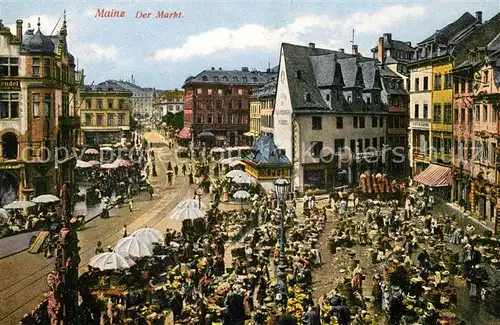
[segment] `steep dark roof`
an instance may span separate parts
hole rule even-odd
[[[291,163],[287,156],[281,153],[274,142],[272,137],[265,135],[261,135],[255,142],[249,155],[244,159],[256,165],[279,166],[291,166]]]
[[[85,85],[85,90],[88,91],[92,91],[101,92],[99,91],[106,92],[126,92],[131,93],[131,91],[123,87],[115,81],[113,80],[107,80],[105,81],[100,83],[96,85],[86,86]]]
[[[267,98],[272,97],[276,95],[277,83],[277,79],[278,78],[274,77],[268,80],[264,85],[253,92],[253,97],[256,98]]]
[[[21,52],[40,53],[54,53],[55,46],[51,39],[42,33],[39,28],[40,24],[38,24],[38,28],[37,32],[33,35],[33,29],[29,28],[23,38],[21,45]]]
[[[263,85],[271,78],[276,76],[276,68],[263,72],[255,70],[251,71],[247,70],[243,71],[244,70],[204,70],[197,75],[188,77],[185,81],[183,88],[184,88],[189,84],[201,84],[199,83],[208,84],[245,85],[249,85],[259,87]]]
[[[411,45],[406,42],[405,42],[398,40],[391,40],[390,42],[386,39],[384,39],[384,49],[393,49],[401,51],[413,52],[415,50],[414,49]],[[375,53],[378,52],[378,46],[371,48],[371,52]]]
[[[461,33],[466,29],[477,23],[477,19],[473,15],[467,12],[455,21],[447,25],[443,28],[437,31],[430,36],[417,44],[419,45],[430,42],[435,42],[439,44],[448,44],[453,38]]]
[[[499,35],[500,31],[500,13],[499,13],[493,17],[489,20],[481,24],[474,26],[473,30],[461,39],[459,42],[460,45],[455,47],[452,53],[456,64],[459,65],[463,62],[467,60],[468,56],[469,50],[473,50],[482,47],[487,47],[489,43],[493,40]]]
[[[380,69],[380,74],[384,86],[384,90],[389,94],[409,95],[408,93],[404,88],[403,84],[403,80],[400,76],[390,69],[385,67]]]

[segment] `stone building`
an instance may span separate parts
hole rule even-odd
[[[77,162],[72,150],[76,143],[79,120],[75,115],[75,59],[69,52],[66,40],[67,32],[67,25],[65,17],[58,35],[45,36],[40,30],[40,19],[36,31],[28,24],[27,31],[23,35],[23,24],[21,20],[16,21],[16,30],[15,35],[0,23],[0,162],[0,205],[4,205],[16,199],[28,199],[32,196],[51,193],[59,196],[59,190],[65,182],[73,184],[73,166]]]
[[[361,172],[368,169],[374,171],[383,170],[382,161],[382,150],[385,146],[387,105],[381,101],[382,83],[380,68],[376,60],[356,54],[357,46],[353,45],[353,55],[338,51],[316,48],[314,43],[304,46],[283,43],[280,52],[280,67],[274,115],[274,140],[278,148],[282,149],[293,165],[291,178],[293,189],[300,192],[310,188],[330,189],[349,184],[356,184]]]
[[[204,140],[216,146],[236,146],[246,144],[247,140],[244,134],[249,131],[250,121],[250,101],[253,92],[264,84],[277,73],[270,69],[265,72],[261,72],[256,70],[250,71],[246,66],[239,70],[227,70],[217,69],[205,70],[193,77],[187,78],[183,86],[185,91],[184,104],[184,127],[177,135],[180,139],[193,141],[193,145],[202,145],[198,136],[202,132],[206,136]]]
[[[166,116],[168,113],[175,114],[183,112],[184,102],[184,94],[183,90],[174,89],[176,90],[155,91],[154,102],[153,107],[154,107],[153,111],[157,112],[160,117]]]
[[[146,88],[138,86],[135,82],[133,74],[130,81],[116,80],[110,80],[128,91],[132,92],[131,105],[132,105],[131,110],[132,117],[139,119],[146,119],[151,117],[153,113],[154,92],[155,92],[153,88]]]
[[[84,86],[80,93],[80,101],[81,135],[81,145],[86,146],[112,145],[130,138],[130,124],[132,101],[132,92],[125,88],[113,80],[109,80],[99,84],[90,86]]]
[[[265,85],[258,89],[253,93],[251,102],[250,103],[250,130],[247,135],[257,139],[261,134],[272,135],[273,131],[273,114],[276,96],[277,78],[272,76]]]

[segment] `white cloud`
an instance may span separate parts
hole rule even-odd
[[[91,64],[102,61],[111,61],[118,62],[118,52],[117,48],[113,46],[90,42],[85,42],[78,38],[79,34],[84,28],[88,28],[88,21],[87,17],[75,16],[76,17],[67,16],[68,26],[68,46],[70,53],[79,59],[79,65],[84,68],[86,64],[92,65]],[[37,27],[38,17],[40,17],[40,30],[45,35],[57,35],[59,32],[62,25],[62,17],[60,20],[60,16],[42,15],[33,15],[25,18],[21,18],[23,21],[23,33],[25,33],[28,27],[28,23],[34,28],[36,33]],[[15,23],[6,26],[11,29],[11,32],[15,34]],[[92,9],[87,9],[84,13],[84,15],[89,15]]]
[[[343,40],[350,39],[350,34],[355,26],[357,35],[362,34],[376,35],[381,33],[399,22],[415,19],[424,15],[426,9],[421,6],[396,5],[383,8],[373,13],[356,13],[344,19],[332,19],[327,15],[307,15],[296,17],[292,23],[278,28],[270,28],[260,25],[253,24],[245,25],[236,29],[218,28],[190,36],[186,40],[180,47],[173,47],[160,49],[151,54],[152,61],[172,60],[178,61],[200,56],[207,56],[219,51],[229,49],[244,50],[253,49],[276,50],[281,42],[298,43],[307,43],[312,40],[316,42],[330,46],[341,44]]]

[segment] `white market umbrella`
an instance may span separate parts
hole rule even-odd
[[[99,161],[95,160],[91,160],[87,162],[93,166],[101,164],[100,163]]]
[[[113,165],[117,165],[119,167],[129,167],[133,166],[133,162],[129,161],[130,160],[122,159],[121,158],[116,160],[113,163]]]
[[[93,164],[92,163],[80,160],[77,160],[77,162],[75,168],[89,168],[93,166]]]
[[[52,203],[59,202],[60,200],[57,196],[50,194],[44,194],[46,195],[42,195],[35,197],[32,201],[32,202],[37,203]]]
[[[229,172],[225,175],[228,178],[232,178],[241,177],[250,176],[247,173],[241,170],[233,170]]]
[[[8,221],[11,216],[9,212],[6,210],[2,208],[0,208],[0,223],[3,223]]]
[[[252,177],[248,175],[241,175],[232,178],[232,182],[239,184],[250,184],[254,181]]]
[[[194,207],[187,207],[185,208],[177,209],[173,211],[170,215],[170,219],[180,221],[189,220],[187,219],[193,220],[199,218],[206,216],[205,215],[204,211]]]
[[[91,148],[86,150],[85,151],[84,153],[86,154],[93,155],[99,154],[99,151],[97,149]]]
[[[5,209],[20,209],[29,208],[35,206],[36,206],[36,204],[32,202],[28,201],[16,201],[18,200],[14,201],[9,204],[8,204],[3,207]]]
[[[186,199],[182,201],[174,208],[176,209],[180,209],[190,207],[200,209],[200,202],[201,204],[201,210],[205,210],[207,208],[205,204],[202,202],[198,200],[194,199]]]
[[[101,147],[100,150],[103,151],[113,151],[113,148],[105,146],[106,147]]]
[[[236,191],[233,195],[234,198],[244,200],[244,199],[248,199],[251,195],[249,192],[242,190]]]
[[[104,164],[99,167],[102,169],[115,169],[119,167],[118,165],[109,163],[108,164]]]
[[[117,253],[113,252],[104,252],[106,253],[101,253],[91,258],[89,265],[102,271],[109,270],[127,269],[136,264],[132,260],[128,259]]]
[[[140,228],[132,233],[131,236],[134,237],[141,239],[145,243],[150,245],[158,243],[162,243],[164,240],[164,235],[159,231],[153,228]]]
[[[153,256],[153,251],[151,245],[147,244],[139,238],[135,237],[126,237],[119,240],[115,246],[114,252],[119,254],[125,257],[135,258],[139,258],[147,256]]]
[[[216,148],[211,149],[212,152],[221,153],[226,152],[226,149],[218,147]]]

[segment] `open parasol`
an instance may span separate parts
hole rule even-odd
[[[118,165],[113,164],[109,163],[108,164],[104,164],[99,167],[102,169],[114,169],[118,168]]]
[[[113,151],[113,148],[106,146],[102,147],[99,149],[102,151]]]
[[[59,202],[60,200],[57,196],[50,194],[44,194],[46,195],[42,195],[35,197],[31,202],[43,204],[46,203],[52,203]]]
[[[247,174],[245,175],[238,176],[231,178],[232,182],[239,184],[251,184],[255,182],[255,179],[250,176]]]
[[[252,195],[248,192],[243,190],[236,191],[233,195],[234,198],[243,200],[247,199]]]
[[[133,166],[133,162],[129,161],[130,160],[122,159],[121,158],[114,161],[113,164],[118,166],[119,167],[129,167]]]
[[[32,202],[28,201],[19,201],[18,200],[11,202],[11,203],[4,206],[3,208],[6,209],[20,209],[29,208],[35,206],[36,206],[36,204]]]
[[[247,173],[241,170],[233,170],[229,172],[225,175],[228,178],[242,177],[249,176]]]
[[[86,152],[83,153],[90,155],[95,155],[99,154],[99,151],[98,150],[93,148],[90,148],[84,151]]]
[[[114,252],[119,254],[125,257],[135,258],[139,258],[147,256],[152,256],[153,254],[152,248],[150,244],[145,243],[144,241],[139,238],[135,237],[126,237],[119,240],[115,246]]]
[[[100,163],[99,161],[95,160],[91,160],[87,162],[93,166],[101,164]]]
[[[193,220],[199,218],[204,217],[205,215],[204,211],[201,210],[196,207],[184,207],[186,208],[182,208],[174,210],[170,215],[170,219],[180,221],[188,220],[189,219]]]
[[[190,207],[199,209],[203,210],[207,208],[205,204],[202,202],[198,200],[194,199],[186,199],[182,201],[174,208],[176,209],[180,209]]]
[[[101,253],[91,258],[89,265],[102,271],[109,270],[127,269],[136,264],[132,260],[128,259],[117,253],[113,252],[104,252],[106,253]]]
[[[77,162],[75,168],[89,168],[93,166],[94,165],[89,162],[86,162],[81,160],[77,160]]]
[[[152,244],[161,243],[164,241],[164,237],[162,233],[159,231],[153,228],[140,228],[132,233],[131,236],[135,237],[140,239],[147,244],[152,245]]]

